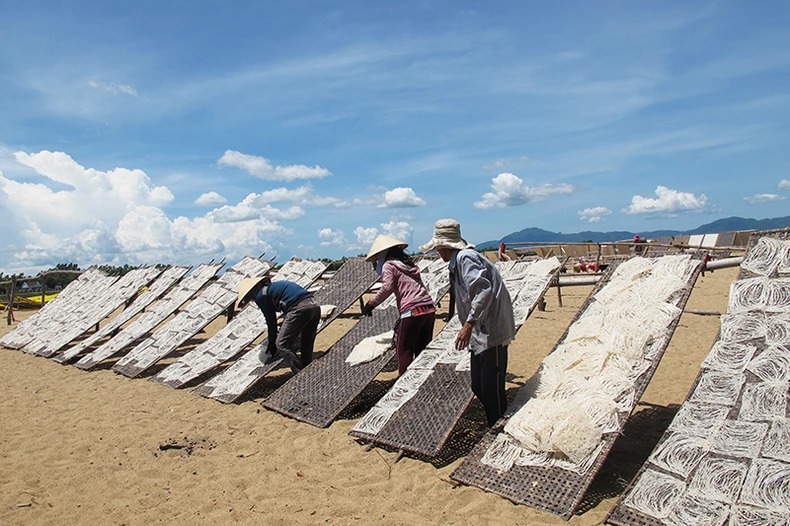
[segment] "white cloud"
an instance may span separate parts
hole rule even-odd
[[[359,226],[354,229],[354,233],[357,243],[349,247],[358,249],[370,247],[379,234],[385,234],[408,243],[411,238],[414,230],[408,222],[400,220],[393,219],[386,223],[380,223],[379,228],[373,227],[365,227]]]
[[[629,214],[670,214],[680,212],[696,211],[704,208],[707,204],[707,198],[705,194],[695,195],[692,193],[682,192],[662,186],[658,186],[655,191],[657,198],[644,197],[639,195],[634,195],[630,206],[623,210]]]
[[[43,151],[33,154],[15,151],[14,156],[17,162],[31,168],[50,181],[59,184],[17,182],[0,175],[0,193],[4,194],[8,202],[13,204],[18,219],[25,224],[39,228],[43,231],[61,237],[93,225],[100,221],[108,225],[115,225],[130,208],[144,205],[161,206],[170,202],[175,198],[167,187],[154,185],[149,177],[142,170],[118,168],[108,171],[85,168],[77,163],[66,153]]]
[[[206,193],[201,194],[195,201],[195,205],[206,206],[211,206],[222,205],[227,203],[227,199],[223,196],[214,191],[211,191]]]
[[[262,205],[267,203],[284,202],[290,202],[301,205],[320,206],[333,206],[337,208],[347,207],[349,205],[347,201],[339,198],[318,196],[310,185],[304,185],[294,189],[288,189],[283,187],[265,191],[259,194],[250,194],[245,200],[249,200],[250,204]]]
[[[344,234],[342,230],[337,230],[329,228],[323,228],[318,231],[318,238],[319,236],[321,246],[344,246],[346,242]]]
[[[778,185],[778,189],[790,189],[790,180],[786,179],[782,179],[779,183]]]
[[[418,196],[412,188],[406,187],[398,187],[384,192],[384,202],[378,206],[381,208],[403,208],[424,206],[427,202]]]
[[[234,223],[225,223],[217,221],[210,215],[191,219],[181,216],[170,221],[162,211],[153,207],[140,207],[131,211],[122,219],[117,228],[116,237],[127,258],[141,263],[161,259],[168,262],[182,260],[193,261],[197,258],[212,256],[226,257],[230,260],[236,260],[246,255],[256,256],[271,250],[271,240],[275,237],[286,235],[288,231],[277,223],[262,218]]]
[[[301,179],[310,179],[323,178],[332,174],[328,169],[318,166],[310,167],[302,165],[273,166],[269,160],[263,157],[245,154],[237,151],[227,150],[218,161],[219,166],[228,166],[240,168],[254,176],[265,180],[276,181],[291,181]]]
[[[276,208],[266,204],[262,204],[257,198],[257,194],[250,194],[240,203],[232,206],[226,205],[209,212],[206,216],[211,218],[215,221],[221,223],[233,223],[261,219],[265,219],[275,221],[299,219],[305,215],[304,209],[295,205],[285,209]]]
[[[244,201],[234,206],[224,206],[197,218],[177,217],[171,220],[160,207],[173,199],[172,193],[165,186],[155,186],[143,171],[117,168],[107,172],[81,166],[65,153],[43,151],[36,154],[15,153],[16,162],[35,169],[44,179],[44,183],[30,183],[13,180],[0,173],[0,210],[13,210],[14,235],[8,237],[9,249],[3,252],[0,267],[21,268],[31,271],[65,261],[75,261],[82,265],[101,263],[116,264],[193,263],[212,258],[239,259],[245,255],[257,255],[272,250],[272,242],[291,234],[279,221],[301,217],[305,211],[298,206],[280,209],[264,204],[260,206]]]
[[[587,208],[583,210],[577,212],[577,213],[582,221],[586,221],[590,223],[598,223],[604,220],[606,216],[610,215],[612,212],[611,210],[605,207],[597,206],[598,207]]]
[[[755,204],[767,202],[778,201],[783,200],[786,198],[778,194],[768,193],[763,193],[761,194],[753,194],[755,195],[745,197],[744,200],[751,204]]]
[[[93,89],[107,93],[114,94],[123,94],[135,97],[139,97],[137,90],[131,86],[115,82],[106,83],[90,80],[88,82],[88,86]]]
[[[391,220],[391,221],[381,224],[382,230],[383,233],[400,240],[408,242],[412,235],[413,229],[408,222],[404,221]]]
[[[380,233],[378,229],[374,227],[364,228],[366,227],[357,226],[354,230],[355,237],[358,243],[363,246],[370,245],[374,242],[375,239]]]
[[[573,185],[567,184],[552,185],[546,184],[534,187],[530,187],[524,184],[523,180],[511,173],[505,172],[492,178],[491,191],[483,194],[480,201],[473,203],[476,208],[485,209],[495,207],[501,208],[522,205],[530,202],[542,200],[551,195],[558,194],[571,194],[574,190]]]

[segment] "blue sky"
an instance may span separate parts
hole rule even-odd
[[[488,241],[531,226],[555,231],[688,229],[724,216],[775,217],[790,212],[790,5],[786,2],[598,2],[334,1],[50,2],[4,0],[0,5],[0,207],[3,219],[0,272],[31,272],[59,263],[191,263],[265,253],[281,262],[292,256],[334,258],[366,252],[375,234],[386,233],[405,239],[415,249],[430,238],[435,219],[457,218],[469,242]]]

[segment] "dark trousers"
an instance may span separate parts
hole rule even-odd
[[[432,340],[435,318],[435,312],[431,313],[408,317],[400,319],[396,339],[396,350],[398,362],[398,370],[400,376],[404,373],[412,362],[428,344]]]
[[[277,352],[295,374],[312,361],[314,345],[316,337],[317,328],[320,321],[320,306],[316,304],[312,298],[305,298],[297,304],[290,307],[283,317],[282,323],[277,336],[276,343]],[[301,359],[296,355],[298,349]]]
[[[507,344],[487,349],[481,353],[471,355],[471,383],[472,391],[484,407],[488,424],[492,426],[504,415],[507,404],[505,389],[505,378],[507,367]]]

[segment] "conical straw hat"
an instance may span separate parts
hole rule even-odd
[[[234,306],[237,310],[239,307],[239,305],[246,297],[260,282],[266,278],[266,276],[260,276],[255,278],[244,278],[240,281],[237,299]]]
[[[399,246],[402,248],[406,248],[409,244],[386,235],[379,235],[375,240],[366,258],[367,262],[371,260],[378,254],[393,247]]]

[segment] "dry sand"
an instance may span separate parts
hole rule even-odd
[[[320,430],[261,408],[260,402],[289,376],[285,372],[264,381],[238,404],[224,405],[186,390],[174,390],[142,379],[130,380],[107,369],[88,372],[0,347],[0,524],[393,524],[566,524],[560,517],[516,504],[473,487],[454,487],[448,476],[469,450],[454,451],[433,463],[407,457],[395,463],[397,454],[377,448],[367,451],[348,434],[356,419],[348,417]],[[685,397],[718,332],[719,318],[685,313],[659,368],[578,513],[567,524],[601,524],[622,490],[648,455]],[[559,307],[555,288],[548,292],[546,312],[536,311],[520,331],[510,350],[509,395],[533,374],[542,358],[550,351],[592,288],[575,287],[562,289],[563,307]],[[699,278],[686,308],[724,312],[730,283],[735,279],[738,269],[724,269]],[[355,315],[340,318],[318,336],[317,350],[325,350],[355,322]],[[209,326],[201,339],[219,330],[220,320]],[[0,335],[10,330],[3,319]],[[188,443],[192,448],[167,448]]]

